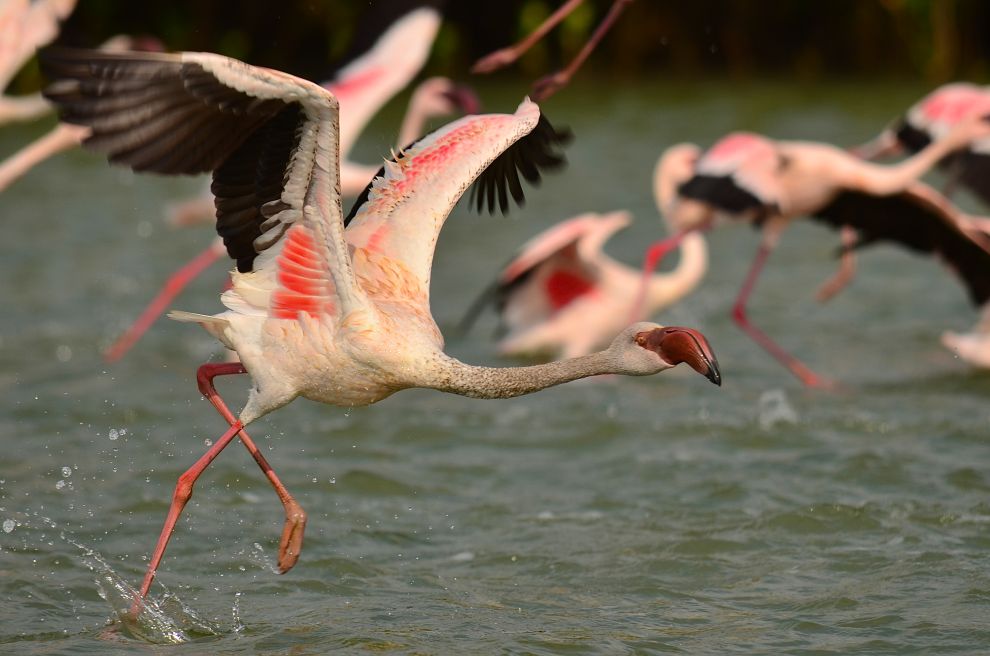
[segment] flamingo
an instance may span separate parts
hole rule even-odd
[[[852,228],[856,241],[843,247],[847,249],[889,239],[917,252],[938,256],[959,276],[975,306],[984,306],[990,297],[990,248],[986,237],[973,229],[963,214],[936,191],[916,180],[943,157],[974,139],[990,134],[990,124],[978,117],[959,123],[944,137],[902,163],[887,167],[865,162],[844,151],[827,144],[811,142],[775,141],[752,133],[732,133],[719,141],[694,163],[694,176],[680,185],[671,208],[673,224],[681,227],[681,233],[650,248],[647,267],[692,230],[708,228],[717,216],[746,220],[761,228],[761,243],[733,307],[732,318],[745,332],[809,387],[832,387],[834,382],[816,374],[749,321],[746,306],[761,270],[789,223],[801,216],[810,216],[837,228]]]
[[[498,343],[501,355],[517,356],[547,353],[567,358],[584,355],[607,343],[626,326],[632,306],[645,307],[644,316],[651,316],[686,296],[699,284],[707,269],[708,257],[705,239],[700,233],[687,234],[680,242],[680,261],[675,269],[667,273],[652,275],[647,281],[643,303],[636,303],[642,277],[638,270],[616,261],[602,252],[603,246],[613,234],[629,225],[631,217],[628,212],[618,211],[605,214],[589,213],[563,221],[531,239],[499,274],[496,281],[474,304],[460,324],[466,330],[486,305],[494,300],[507,335]],[[673,180],[690,177],[690,168],[681,165],[691,153],[698,154],[697,147],[684,145],[665,153],[658,162],[654,174],[654,193],[658,208],[664,216],[675,194]]]
[[[547,99],[566,85],[588,57],[626,7],[633,0],[614,0],[608,13],[578,54],[565,68],[542,78],[534,83],[531,96],[538,101]],[[513,63],[537,42],[578,7],[585,0],[568,0],[529,35],[514,45],[495,51],[478,60],[472,68],[472,73],[490,73]]]
[[[18,71],[34,54],[37,49],[51,42],[58,35],[60,23],[72,13],[77,0],[4,0],[0,5],[0,90],[5,89]],[[22,96],[0,95],[0,125],[11,122],[35,120],[51,111],[51,105],[39,93]]]
[[[227,310],[215,315],[173,311],[172,319],[199,324],[240,357],[239,363],[205,363],[197,371],[198,386],[230,426],[179,480],[162,530],[132,610],[147,595],[175,525],[199,475],[235,437],[247,447],[283,501],[286,517],[279,548],[279,568],[283,573],[297,563],[307,517],[245,431],[246,425],[300,397],[343,407],[375,403],[402,389],[421,387],[478,398],[509,398],[588,376],[610,373],[650,376],[684,362],[718,385],[722,377],[708,341],[697,330],[639,322],[628,327],[603,351],[570,360],[528,367],[498,368],[472,366],[444,354],[442,336],[429,310],[429,286],[433,253],[439,232],[454,204],[473,181],[481,199],[498,199],[505,210],[508,187],[517,201],[522,195],[519,173],[531,181],[562,161],[557,150],[563,139],[528,98],[512,114],[468,115],[426,136],[387,161],[346,218],[341,207],[337,99],[327,89],[304,80],[211,53],[115,54],[94,51],[48,50],[42,63],[52,82],[45,93],[61,108],[62,120],[91,128],[86,145],[135,170],[174,174],[212,170],[218,231],[236,265],[231,288],[220,297]],[[253,384],[246,404],[236,417],[214,389],[215,376],[249,373]]]
[[[437,3],[426,0],[398,0],[378,6],[363,15],[357,26],[353,51],[358,52],[344,64],[332,80],[324,84],[340,101],[341,192],[345,196],[357,196],[377,172],[378,167],[354,162],[347,159],[358,138],[370,120],[394,95],[407,86],[425,64],[442,19]],[[423,81],[414,90],[399,131],[397,149],[405,146],[421,135],[430,120],[459,112],[476,113],[480,105],[472,90],[443,77],[434,77]],[[225,253],[222,243],[215,239],[206,249],[175,271],[130,327],[113,342],[103,354],[108,363],[116,361],[125,355],[183,289]],[[174,225],[190,225],[212,220],[215,212],[213,196],[208,189],[197,197],[174,203],[167,211],[167,220]],[[3,174],[0,166],[0,190]]]
[[[903,116],[898,118],[875,138],[850,150],[856,155],[870,160],[918,152],[934,141],[945,136],[960,121],[976,116],[990,115],[990,88],[964,82],[956,82],[939,87],[911,106]],[[939,164],[950,172],[946,194],[957,181],[974,193],[985,203],[990,205],[990,139],[978,139],[946,158]],[[990,233],[990,224],[980,223],[981,229]]]

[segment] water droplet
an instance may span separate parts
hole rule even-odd
[[[62,466],[61,471],[63,478],[67,478],[71,476],[72,472],[71,468],[67,466]]]
[[[16,526],[16,522],[11,519],[7,519],[2,523],[2,528],[5,533],[10,533],[14,530]]]
[[[119,435],[120,435],[118,430],[114,428],[109,430],[109,434],[108,436],[111,441],[114,441],[118,439]]]
[[[60,480],[55,484],[56,489],[61,490],[66,486],[66,481],[64,480]]]

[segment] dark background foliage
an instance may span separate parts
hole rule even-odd
[[[924,80],[933,84],[955,79],[987,78],[990,53],[990,1],[970,0],[635,0],[590,62],[588,73],[633,79],[643,76],[716,76],[744,79],[762,76],[793,77],[804,81],[837,76],[893,76]],[[64,28],[62,41],[74,45],[95,45],[116,33],[147,34],[160,38],[169,49],[215,51],[319,80],[328,77],[332,64],[347,52],[357,15],[386,0],[284,0],[280,1],[180,0],[138,2],[127,0],[82,0]],[[445,23],[428,66],[431,72],[463,76],[475,58],[517,39],[560,5],[563,0],[450,0]],[[589,0],[520,63],[515,71],[536,76],[572,56],[610,6],[612,0]],[[21,88],[37,85],[37,70],[28,68],[19,81]]]

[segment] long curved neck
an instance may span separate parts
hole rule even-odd
[[[646,315],[648,316],[657,310],[670,304],[692,292],[703,279],[708,267],[708,252],[706,238],[700,232],[691,232],[683,236],[679,249],[679,258],[677,266],[671,271],[652,274],[648,280],[645,304]]]
[[[608,350],[588,355],[539,365],[516,367],[485,367],[469,365],[448,356],[443,355],[433,376],[421,386],[474,398],[491,399],[511,398],[590,376],[613,373],[622,373]]]
[[[431,117],[430,113],[426,110],[423,104],[419,100],[420,96],[418,92],[414,92],[411,98],[405,115],[399,130],[398,143],[396,149],[405,148],[424,134],[426,124]]]
[[[960,145],[952,139],[941,139],[935,141],[913,156],[896,165],[887,166],[857,161],[861,173],[858,177],[864,190],[880,195],[886,195],[899,192],[920,178],[946,156],[959,149]]]
[[[679,245],[679,258],[677,266],[672,271],[652,274],[647,282],[645,306],[646,316],[690,293],[700,283],[708,269],[708,252],[706,238],[699,231],[692,231],[683,236]],[[658,211],[668,224],[668,228],[673,234],[678,229],[670,224],[670,219],[673,213],[672,205],[677,195],[677,186],[692,176],[692,170],[689,165],[682,164],[679,157],[662,157],[654,169],[653,186],[654,198]]]

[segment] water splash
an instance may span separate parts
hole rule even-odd
[[[236,598],[234,604],[234,627],[226,627],[217,622],[204,619],[167,588],[159,598],[149,597],[138,601],[136,614],[131,610],[139,596],[138,591],[124,580],[100,553],[80,542],[63,530],[54,520],[36,513],[16,513],[20,519],[7,519],[3,525],[5,532],[9,522],[12,531],[17,527],[33,528],[39,525],[45,529],[56,530],[61,541],[79,550],[81,563],[97,575],[95,583],[99,596],[110,604],[112,612],[104,635],[109,638],[124,635],[157,644],[180,644],[203,638],[219,636],[243,630]]]
[[[759,410],[758,419],[761,429],[765,431],[773,428],[779,424],[796,424],[798,420],[798,413],[791,404],[783,389],[771,389],[762,393],[759,400]]]

